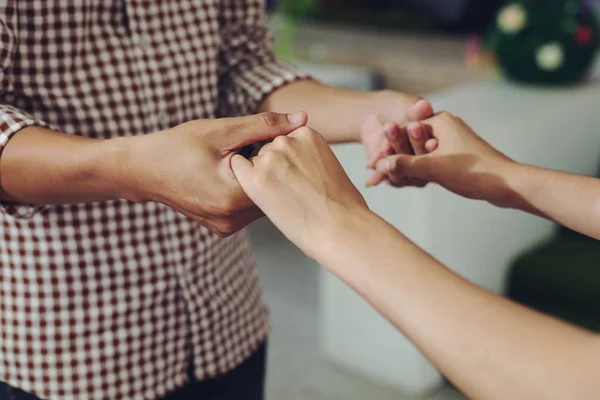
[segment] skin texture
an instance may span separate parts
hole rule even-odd
[[[307,254],[352,287],[408,337],[469,398],[489,400],[514,399],[595,399],[600,391],[600,338],[596,335],[519,305],[464,280],[413,244],[399,232],[369,210],[360,194],[347,178],[322,137],[310,128],[301,128],[288,136],[279,138],[250,161],[238,156],[231,157],[232,168],[243,189],[285,235]],[[486,200],[506,206],[522,204],[525,199],[556,219],[584,228],[577,214],[570,218],[564,211],[568,209],[592,207],[586,211],[593,214],[592,192],[600,187],[598,180],[581,178],[580,184],[590,190],[589,196],[576,195],[566,177],[547,178],[557,173],[518,165],[489,146],[458,119],[448,114],[441,114],[426,122],[439,142],[439,148],[428,155],[398,156],[378,162],[380,173],[397,173],[408,164],[417,172],[401,171],[410,177],[438,183],[465,196]],[[593,231],[597,221],[587,219],[587,229]],[[535,188],[511,184],[522,179]],[[478,175],[500,178],[473,180]],[[552,200],[541,199],[551,194]]]

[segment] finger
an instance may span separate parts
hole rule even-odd
[[[387,183],[392,186],[397,187],[401,187],[406,186],[408,181],[406,177],[398,173],[395,165],[397,156],[390,156],[380,161],[377,166],[377,173],[385,174]]]
[[[410,178],[407,180],[409,185],[414,187],[421,188],[425,187],[425,186],[429,183],[425,180],[414,178]]]
[[[252,160],[249,160],[240,155],[236,154],[231,158],[230,165],[234,175],[236,179],[244,191],[246,190],[246,186],[254,174],[253,168],[254,168]]]
[[[407,179],[403,179],[397,182],[392,180],[388,179],[388,184],[393,187],[396,188],[403,188],[407,186],[409,186]]]
[[[308,115],[304,112],[290,114],[264,113],[244,117],[230,118],[225,118],[221,120],[224,125],[224,132],[222,145],[225,150],[235,150],[240,149],[258,142],[273,140],[276,136],[286,135],[303,126],[308,122]]]
[[[379,152],[369,160],[368,161],[366,165],[366,168],[371,169],[375,169],[375,167],[377,163],[380,159],[384,158],[385,156],[382,151],[379,151]]]
[[[422,99],[411,106],[407,111],[407,115],[410,121],[420,121],[432,117],[434,113],[433,108],[431,104],[428,100]]]
[[[398,176],[388,176],[387,179],[389,185],[393,187],[400,188],[410,185],[408,183],[408,179],[404,177]]]
[[[392,155],[394,156],[387,157],[381,160],[377,163],[376,170],[378,172],[384,174],[393,182],[397,184],[401,183],[407,179],[414,178],[421,178],[419,169],[413,166],[416,164],[414,160],[419,158],[415,156],[399,155]]]
[[[406,127],[401,127],[396,124],[386,124],[385,129],[385,134],[395,154],[413,154]]]
[[[379,152],[369,160],[368,161],[366,167],[366,168],[371,169],[375,169],[375,167],[378,161],[383,158],[385,157],[385,155],[383,151],[379,151]]]
[[[429,139],[425,144],[425,151],[428,153],[430,153],[436,150],[439,146],[439,142],[437,139],[433,138],[431,139]]]
[[[389,185],[396,188],[412,187],[421,188],[425,187],[429,183],[423,179],[403,177],[405,178],[394,178],[397,180],[387,179]]]
[[[402,156],[395,155],[384,158],[377,163],[376,167],[376,171],[380,173],[384,174],[388,176],[393,176],[396,171],[401,160]]]
[[[376,115],[370,115],[363,125],[361,131],[361,140],[364,145],[368,161],[371,161],[376,158],[386,145],[387,140],[385,137],[383,124]]]
[[[367,179],[366,186],[369,187],[374,187],[380,184],[385,181],[386,181],[387,177],[384,173],[375,172]]]
[[[258,151],[254,156],[259,156],[263,155],[267,152],[271,150],[272,150],[272,142],[269,142],[260,148]]]
[[[384,158],[394,154],[394,150],[390,144],[385,142],[384,147],[384,148],[375,155],[367,164],[367,168],[370,169],[375,169],[375,167],[378,161]]]
[[[410,143],[415,155],[422,155],[427,153],[425,146],[426,142],[430,139],[429,132],[425,126],[420,122],[413,122],[407,125],[408,136]]]

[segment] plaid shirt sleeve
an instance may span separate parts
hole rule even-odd
[[[13,135],[25,127],[35,125],[48,127],[47,123],[34,117],[28,113],[10,105],[4,104],[0,104],[0,158],[4,148]],[[30,218],[36,213],[46,208],[46,206],[40,205],[19,204],[0,200],[0,212],[5,212],[17,218]],[[0,177],[2,172],[0,169]]]
[[[221,38],[219,85],[219,103],[218,116],[236,116],[252,114],[257,112],[262,101],[271,93],[282,86],[307,77],[296,71],[292,65],[276,60],[272,48],[272,37],[266,23],[264,0],[222,0],[220,14]]]
[[[12,91],[5,76],[5,72],[10,66],[15,54],[17,41],[14,34],[14,15],[8,13],[5,6],[0,5],[0,88],[0,154],[11,137],[20,130],[28,126],[34,125],[47,126],[45,122],[35,118],[30,114],[6,103],[7,96]]]
[[[16,51],[16,45],[17,41],[14,32],[14,15],[7,12],[8,8],[0,4],[0,157],[6,145],[13,135],[25,127],[34,125],[43,126],[48,126],[47,123],[34,117],[31,114],[9,104],[5,100],[12,91],[4,72],[10,67]],[[12,215],[25,218],[44,208],[41,206],[33,206],[0,201],[0,212],[7,212]]]
[[[43,126],[48,126],[47,123],[34,117],[28,113],[12,106],[7,104],[0,104],[0,155],[11,137],[23,128],[34,125]]]

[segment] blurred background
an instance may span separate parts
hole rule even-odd
[[[423,92],[437,90],[456,83],[478,79],[477,74],[470,73],[464,62],[465,45],[468,35],[485,30],[498,7],[499,0],[482,1],[464,0],[383,0],[371,1],[349,0],[302,0],[296,1],[282,0],[269,2],[269,9],[274,13],[273,24],[277,40],[277,49],[280,56],[286,58],[294,57],[299,64],[310,72],[328,78],[335,83],[366,89],[385,87],[394,89]],[[343,70],[331,68],[331,64],[340,64],[352,67],[363,67],[348,71],[347,81]]]
[[[267,0],[278,54],[325,83],[362,90],[391,89],[419,94],[430,99],[437,110],[448,110],[460,116],[493,145],[516,160],[545,167],[592,175],[598,172],[600,125],[600,68],[597,58],[598,41],[597,2],[578,0]],[[250,227],[259,271],[274,321],[269,347],[268,398],[289,400],[394,399],[454,400],[463,398],[414,347],[355,294],[300,253],[265,220]],[[437,187],[396,190],[382,187],[363,191],[367,173],[361,147],[357,145],[336,146],[335,152],[373,210],[458,273],[484,287],[592,330],[600,330],[600,269],[596,268],[600,250],[599,243],[532,216],[456,197]]]

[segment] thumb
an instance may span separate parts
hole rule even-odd
[[[400,179],[407,178],[417,178],[421,179],[425,178],[425,170],[426,166],[425,159],[427,156],[395,155],[394,155],[381,159],[376,166],[376,171],[392,178]]]
[[[308,120],[308,116],[305,112],[301,112],[288,114],[282,114],[269,112],[249,116],[234,118],[228,118],[224,119],[227,126],[225,127],[226,135],[223,135],[224,145],[226,150],[236,150],[255,143],[265,141],[269,141],[278,136],[286,135],[307,124]]]
[[[247,189],[249,189],[250,183],[254,174],[253,167],[254,169],[253,163],[244,157],[236,153],[231,159],[231,169],[236,179],[244,191],[248,196]]]

